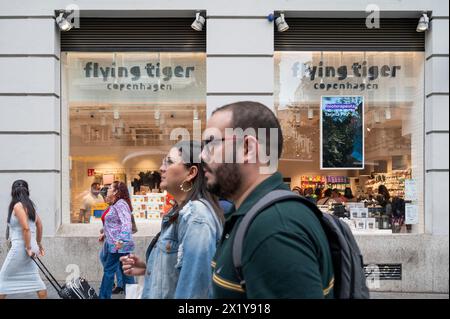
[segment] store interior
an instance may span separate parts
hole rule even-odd
[[[94,107],[71,105],[70,110],[70,150],[71,222],[78,222],[77,214],[83,198],[89,191],[91,184],[95,182],[99,183],[103,186],[108,185],[113,181],[122,181],[128,185],[130,193],[136,201],[141,201],[140,195],[155,194],[159,193],[159,170],[162,160],[174,142],[170,135],[174,128],[183,129],[190,136],[194,136],[194,127],[200,132],[204,129],[205,121],[199,121],[207,117],[205,105],[159,105],[128,105],[116,106],[107,105]],[[156,212],[151,214],[139,214],[139,219],[156,219],[161,217]]]
[[[158,171],[162,160],[173,143],[170,139],[170,132],[175,128],[184,128],[193,136],[193,124],[197,119],[202,131],[204,129],[206,114],[206,105],[160,105],[113,106],[107,105],[98,107],[78,106],[72,105],[70,109],[71,127],[70,141],[71,193],[71,222],[78,222],[77,214],[83,198],[89,190],[93,181],[105,186],[116,180],[125,182],[128,186],[136,209],[135,213],[138,221],[159,219],[164,211],[165,198],[158,197],[159,189]],[[379,207],[379,203],[368,199],[376,198],[379,184],[386,185],[392,197],[404,198],[405,187],[404,182],[412,177],[412,134],[402,135],[403,121],[396,119],[405,117],[406,108],[392,106],[387,120],[385,109],[368,105],[365,117],[366,121],[365,144],[366,156],[364,170],[320,170],[320,159],[319,104],[305,109],[297,110],[299,116],[288,110],[277,112],[283,128],[285,142],[283,155],[279,164],[279,169],[291,189],[300,188],[303,192],[310,187],[315,194],[317,188],[324,192],[327,188],[336,189],[343,195],[346,188],[350,188],[355,198],[348,202],[365,202],[366,206]],[[382,225],[382,214],[379,213],[378,229],[393,229],[390,223]],[[150,201],[159,207],[150,210]],[[408,228],[402,231],[412,231]],[[374,116],[375,112],[382,113]],[[316,202],[321,198],[315,197]],[[94,215],[93,221],[98,220]]]

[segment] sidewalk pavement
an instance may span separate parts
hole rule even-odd
[[[449,294],[433,293],[412,293],[392,292],[371,292],[370,295],[371,295],[371,299],[449,299]]]
[[[24,293],[26,294],[21,294],[11,295],[7,296],[7,299],[38,299],[36,293]],[[53,286],[46,281],[44,281],[47,287],[48,297],[48,299],[60,299],[60,298],[57,293]],[[100,282],[89,282],[90,285],[95,289],[97,293],[99,292]],[[121,294],[117,295],[112,295],[112,299],[125,299],[125,298],[124,294]]]
[[[388,292],[371,292],[371,299],[427,299],[449,299],[449,294],[418,293],[410,293]],[[37,299],[36,293],[28,293],[24,294],[11,295],[7,299]],[[48,290],[48,299],[60,299],[57,293],[53,287],[47,282],[45,282],[47,286]],[[98,293],[100,282],[90,282],[91,286],[95,288]],[[125,299],[124,293],[119,295],[113,295],[111,299]]]

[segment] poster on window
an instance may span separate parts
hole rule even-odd
[[[419,213],[418,206],[414,204],[406,203],[405,206],[405,224],[410,225],[418,224],[419,222]]]
[[[320,125],[320,155],[321,169],[340,169],[351,170],[364,169],[364,100],[362,96],[321,96],[321,102]]]

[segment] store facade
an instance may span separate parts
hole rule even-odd
[[[187,7],[180,2],[179,8],[142,4],[138,9],[91,3],[80,4],[80,28],[61,33],[54,22],[54,12],[71,3],[63,3],[58,7],[29,8],[24,13],[6,5],[0,16],[0,68],[5,71],[0,76],[0,143],[2,151],[0,162],[1,208],[8,205],[10,184],[17,178],[27,179],[44,221],[49,260],[60,260],[63,265],[78,265],[80,272],[99,277],[96,236],[99,226],[94,214],[88,222],[80,223],[79,210],[92,182],[107,185],[114,180],[126,181],[132,194],[139,230],[137,237],[140,254],[158,228],[160,214],[165,210],[166,198],[158,190],[158,168],[175,136],[198,136],[214,108],[233,101],[246,100],[259,101],[271,107],[280,119],[285,137],[284,151],[279,167],[291,188],[297,187],[304,191],[351,190],[355,199],[346,204],[348,218],[363,252],[368,272],[375,271],[379,280],[370,288],[381,291],[434,292],[448,293],[448,3],[436,0],[425,7],[418,0],[395,4],[386,1],[381,4],[380,30],[365,27],[366,6],[357,1],[343,8],[330,1],[325,10],[309,3],[292,4],[270,1],[262,7],[245,7],[238,13],[221,4],[196,7],[195,1]],[[280,34],[266,15],[284,11],[289,30]],[[389,212],[375,200],[380,185],[386,186],[393,200]],[[189,27],[199,7],[206,18],[206,27],[199,33]],[[431,16],[430,29],[425,33],[417,33],[415,28],[423,10]],[[340,210],[328,204],[322,206],[322,210]],[[64,278],[66,269],[60,269],[57,277]]]

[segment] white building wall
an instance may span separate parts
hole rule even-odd
[[[60,84],[59,47],[59,34],[52,17],[39,17],[12,14],[3,8],[7,3],[3,0],[0,4],[0,152],[0,211],[6,212],[10,199],[10,192],[13,181],[17,179],[24,179],[29,182],[31,195],[36,204],[45,226],[46,235],[51,236],[55,234],[60,223],[61,210],[60,197],[61,186],[60,181],[60,125],[59,88]],[[5,225],[6,215],[4,212],[0,217],[0,224]]]
[[[425,114],[425,216],[426,232],[435,235],[449,235],[449,115],[449,19],[447,2],[447,10],[439,11],[433,14],[430,24],[430,29],[426,37],[426,58],[425,85],[426,89]]]
[[[263,17],[259,16],[249,16],[245,17],[216,15],[208,11],[207,28],[207,107],[208,118],[214,109],[232,102],[246,100],[258,101],[273,108],[274,75],[273,50],[273,24]]]

